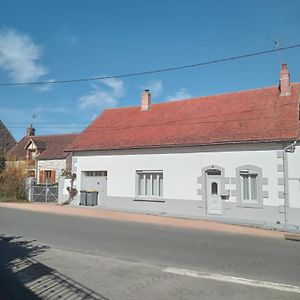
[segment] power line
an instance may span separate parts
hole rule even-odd
[[[134,73],[121,74],[105,76],[100,77],[84,78],[65,80],[44,81],[30,82],[5,83],[0,83],[0,86],[20,86],[37,85],[56,84],[71,83],[92,81],[109,79],[116,78],[125,78],[146,75],[165,72],[180,70],[197,67],[229,61],[246,58],[276,52],[283,50],[286,50],[300,47],[300,44],[296,44],[288,46],[272,49],[251,53],[230,57],[218,59],[187,65],[178,66],[147,71],[143,71]]]

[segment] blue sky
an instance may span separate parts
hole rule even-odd
[[[194,0],[114,0],[64,1],[2,0],[0,12],[0,83],[73,79],[135,72],[195,63],[274,48],[271,38],[279,40],[282,46],[300,43],[300,0],[229,0],[225,1],[213,0],[208,1]],[[142,89],[149,88],[152,92],[154,103],[179,99],[274,85],[278,84],[280,64],[278,53],[266,55],[185,70],[121,79],[114,79],[103,81],[40,86],[0,87],[0,117],[18,140],[22,137],[29,123],[33,123],[38,134],[50,134],[81,131],[105,108],[139,105]],[[281,52],[281,61],[288,64],[293,82],[300,81],[300,48]]]

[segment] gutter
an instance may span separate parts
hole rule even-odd
[[[257,144],[268,144],[281,143],[286,141],[287,142],[291,141],[290,137],[289,139],[267,140],[252,140],[238,141],[226,142],[228,141],[220,142],[214,142],[207,144],[177,144],[151,145],[131,146],[119,148],[102,148],[88,149],[84,148],[72,149],[65,149],[62,151],[67,152],[83,152],[102,151],[129,150],[133,150],[156,149],[166,149],[175,148],[190,147],[188,148],[207,146],[217,146],[221,145],[223,146],[230,145],[234,145]]]
[[[284,187],[284,228],[286,232],[286,229],[288,220],[288,216],[289,198],[289,180],[288,175],[289,177],[288,168],[288,153],[294,153],[295,149],[295,146],[297,142],[296,139],[293,143],[283,148],[283,167]]]

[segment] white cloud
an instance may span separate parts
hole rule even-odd
[[[113,78],[110,78],[106,79],[100,80],[100,82],[106,85],[112,89],[113,91],[114,96],[118,97],[122,97],[124,94],[124,81],[119,79]]]
[[[141,86],[142,89],[149,89],[151,93],[151,94],[154,98],[159,96],[160,95],[161,95],[163,88],[162,84],[162,80],[158,79],[152,79],[154,80],[150,80],[147,84]]]
[[[48,73],[47,69],[42,65],[39,62],[42,52],[40,46],[34,43],[30,36],[25,34],[20,33],[15,30],[11,29],[0,29],[0,69],[8,72],[8,76],[15,82],[25,82],[36,81],[42,76]]]
[[[98,107],[98,108],[115,106],[118,102],[118,100],[113,96],[109,94],[110,93],[105,91],[99,90],[92,90],[88,95],[82,96],[79,99],[79,107],[80,109],[84,109]]]
[[[37,90],[41,92],[46,92],[52,90],[52,89],[54,85],[52,84],[50,83],[56,81],[54,80],[56,79],[48,79],[50,80],[45,80],[45,82],[49,82],[50,84],[43,84],[37,87]]]
[[[192,97],[191,95],[186,88],[181,88],[173,95],[168,96],[167,99],[169,101],[173,101],[181,99],[187,99]]]
[[[112,78],[110,79],[100,80],[98,81],[101,85],[94,83],[92,85],[93,90],[90,91],[89,94],[80,97],[78,104],[80,109],[101,108],[101,109],[111,107],[117,106],[119,99],[125,95],[124,86],[124,81],[119,79]]]

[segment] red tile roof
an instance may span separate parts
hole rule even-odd
[[[26,159],[26,151],[25,147],[31,140],[35,143],[37,147],[41,152],[36,159],[40,160],[57,159],[62,159],[66,158],[67,154],[64,150],[79,134],[59,134],[61,135],[56,135],[34,136],[29,136],[31,137],[26,136],[20,141],[12,151],[12,154],[16,156],[20,160]]]
[[[190,99],[178,101],[155,104],[147,111],[141,111],[140,107],[119,108],[106,110],[99,115],[95,121],[82,132],[69,146],[66,150],[72,151],[120,149],[179,146],[204,145],[249,142],[263,142],[293,140],[298,137],[298,108],[300,83],[292,84],[291,96],[280,96],[278,87],[272,87]]]

